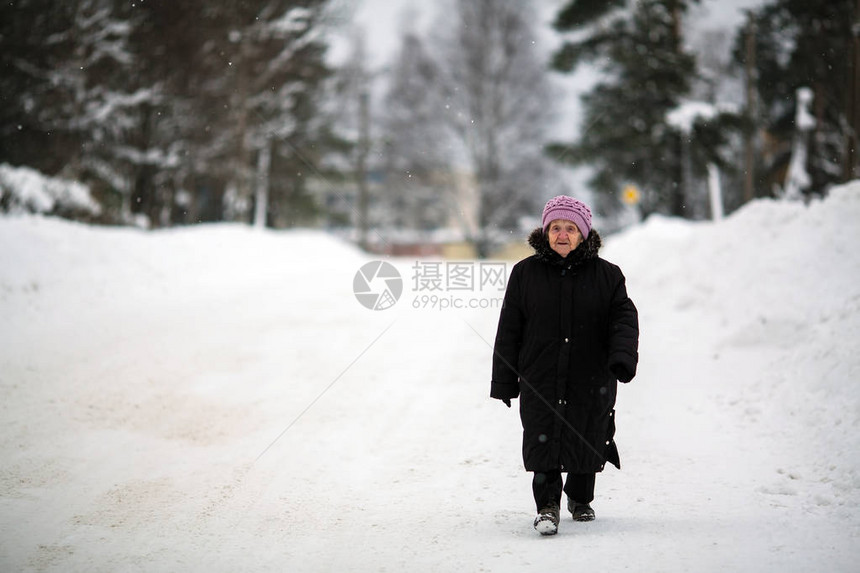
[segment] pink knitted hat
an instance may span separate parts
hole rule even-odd
[[[588,206],[578,200],[568,196],[561,195],[553,198],[547,202],[543,211],[542,220],[542,226],[545,233],[550,222],[559,219],[569,220],[575,223],[583,237],[583,239],[587,239],[591,229],[592,214]]]

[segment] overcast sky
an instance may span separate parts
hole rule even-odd
[[[417,30],[422,31],[432,24],[432,14],[435,6],[444,5],[446,1],[430,3],[425,0],[338,0],[336,11],[353,24],[362,26],[367,32],[368,55],[374,64],[382,64],[388,60],[397,47],[401,28],[408,23],[415,25]],[[765,0],[703,0],[700,5],[692,8],[688,21],[697,30],[722,28],[730,30],[743,21],[743,10],[763,4]],[[548,37],[555,36],[549,25],[561,6],[565,4],[565,0],[536,0],[537,16],[541,23],[541,29]],[[333,56],[342,57],[342,46],[338,45]],[[551,42],[558,41],[554,38],[547,38]]]
[[[341,26],[330,51],[330,59],[334,64],[345,60],[351,48],[347,38],[354,27],[360,27],[365,31],[368,60],[373,69],[381,70],[390,62],[398,48],[402,30],[407,27],[412,27],[418,32],[424,32],[435,23],[435,9],[450,0],[430,3],[425,0],[336,0],[334,12]],[[687,23],[697,35],[706,30],[722,29],[730,32],[743,22],[745,9],[763,4],[765,0],[705,0],[691,10]],[[585,66],[573,75],[554,74],[554,81],[561,91],[564,102],[559,111],[561,116],[557,124],[559,131],[558,136],[572,138],[579,127],[580,108],[579,95],[588,90],[595,80],[595,74]],[[551,23],[561,6],[565,4],[567,0],[535,0],[536,16],[543,49],[549,55],[562,39],[551,29]]]

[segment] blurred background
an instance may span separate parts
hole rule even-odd
[[[860,0],[443,0],[439,2],[363,0],[170,1],[148,0],[7,0],[0,9],[0,213],[41,212],[92,223],[157,228],[225,221],[271,228],[321,228],[345,237],[371,252],[399,255],[504,257],[536,223],[544,201],[557,194],[572,194],[592,204],[600,230],[608,234],[656,213],[689,219],[719,218],[754,198],[774,196],[800,200],[825,194],[832,185],[858,177],[857,134],[860,127]]]

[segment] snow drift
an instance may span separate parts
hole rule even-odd
[[[0,212],[17,214],[24,213],[55,213],[87,215],[93,216],[101,213],[101,206],[93,199],[87,186],[78,182],[46,176],[28,167],[14,167],[5,163],[0,165]]]
[[[498,309],[438,312],[415,307],[410,278],[415,260],[395,259],[407,289],[393,309],[374,312],[361,307],[352,292],[354,274],[369,258],[334,238],[315,232],[257,232],[242,226],[218,225],[154,232],[99,228],[34,216],[0,218],[0,569],[20,571],[206,570],[349,571],[519,571],[529,567],[552,569],[586,563],[602,568],[672,571],[850,571],[857,565],[860,530],[860,355],[860,182],[809,205],[757,200],[721,223],[690,223],[657,217],[608,240],[602,255],[622,267],[641,316],[641,374],[619,391],[617,437],[624,469],[598,476],[595,523],[577,524],[566,518],[557,537],[543,540],[532,529],[530,478],[521,468],[517,413],[488,398],[490,355]]]

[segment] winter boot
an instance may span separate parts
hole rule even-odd
[[[553,535],[557,533],[560,519],[560,511],[558,505],[554,506],[548,506],[542,509],[541,509],[534,522],[534,528],[542,535]]]
[[[593,521],[595,518],[595,513],[589,504],[581,504],[576,502],[569,498],[568,501],[568,509],[571,513],[574,521],[584,522]]]

